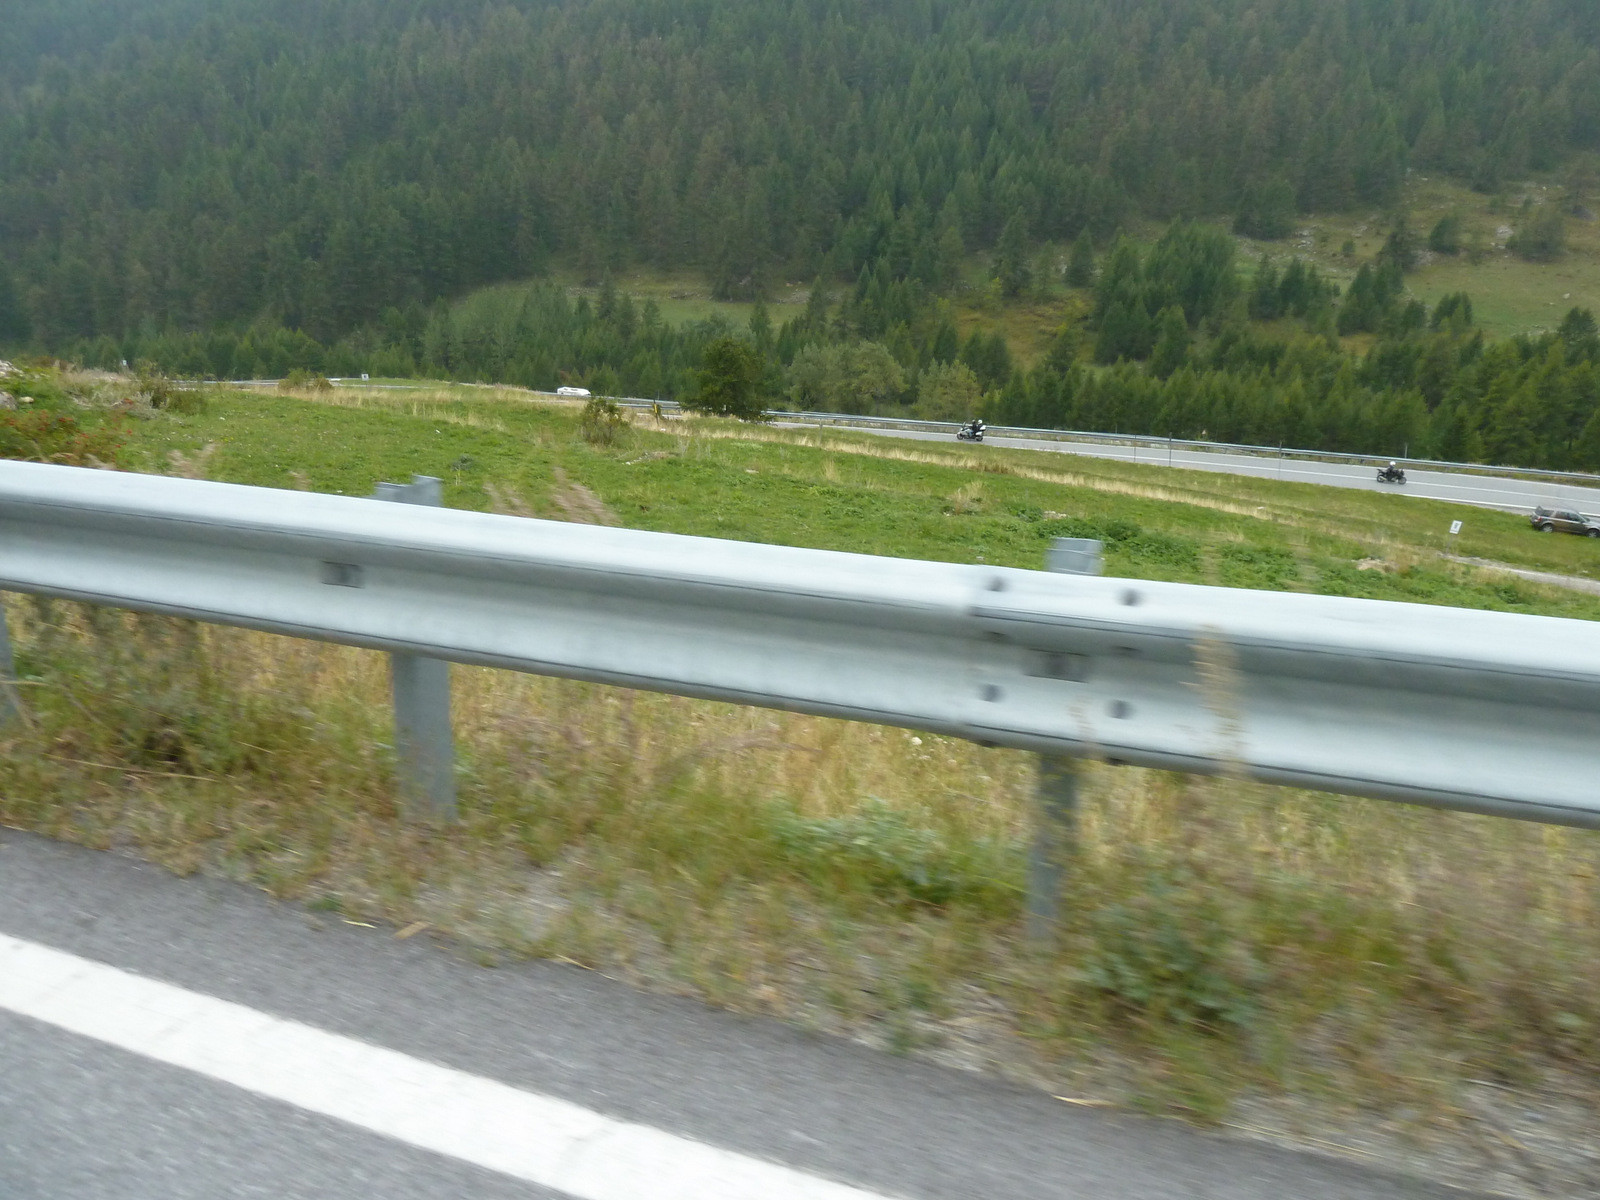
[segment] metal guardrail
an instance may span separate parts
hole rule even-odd
[[[1197,772],[1235,772],[1282,784],[1579,826],[1600,827],[1600,623],[1377,601],[1231,589],[887,558],[551,522],[336,496],[6,461],[0,464],[0,589],[57,596],[407,654],[926,730],[1019,749]]]

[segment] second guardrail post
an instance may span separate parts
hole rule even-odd
[[[20,698],[17,693],[15,666],[8,633],[4,597],[0,594],[0,728],[19,720],[21,716]]]
[[[444,660],[408,653],[390,654],[395,720],[395,746],[401,798],[408,815],[422,821],[447,822],[457,819],[450,689],[450,664]],[[379,483],[374,498],[404,503],[437,506],[442,505],[442,484],[438,478],[414,476],[412,484]]]
[[[1062,890],[1076,849],[1078,795],[1078,772],[1074,759],[1050,755],[1039,755],[1035,802],[1035,826],[1029,853],[1025,937],[1030,943],[1045,944],[1055,936],[1059,921]],[[1047,554],[1047,570],[1070,574],[1099,575],[1102,569],[1102,544],[1096,539],[1055,538]]]
[[[1071,858],[1075,852],[1077,803],[1077,766],[1073,759],[1048,755],[1039,755],[1035,802],[1035,827],[1028,860],[1028,887],[1025,935],[1029,942],[1046,943],[1054,937],[1059,921],[1061,896]]]

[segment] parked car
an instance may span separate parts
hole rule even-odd
[[[1530,524],[1539,532],[1552,532],[1559,531],[1600,538],[1600,521],[1588,518],[1573,510],[1560,510],[1541,506],[1535,508],[1530,517]]]
[[[556,395],[561,396],[584,398],[590,398],[591,394],[589,390],[584,388],[569,386],[562,386],[557,388]]]

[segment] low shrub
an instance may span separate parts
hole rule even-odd
[[[107,417],[88,424],[73,414],[41,409],[0,413],[0,458],[75,466],[119,466],[127,432],[123,422],[114,417]]]
[[[1016,872],[1020,859],[1013,847],[981,840],[956,843],[913,821],[908,814],[874,797],[853,814],[819,818],[806,817],[787,807],[773,807],[767,825],[783,859],[801,875],[827,885],[851,884],[882,900],[939,906],[961,901],[1005,912],[1015,908],[1022,887]]]
[[[1251,1011],[1251,963],[1241,954],[1216,905],[1193,886],[1184,887],[1170,869],[1149,869],[1142,886],[1122,899],[1096,911],[1089,920],[1090,945],[1078,971],[1083,983],[1129,1017],[1216,1032],[1245,1025]]]
[[[283,391],[306,390],[316,392],[330,391],[332,387],[331,381],[322,375],[300,368],[292,370],[278,382],[278,388]]]
[[[196,390],[175,387],[171,379],[148,362],[141,362],[136,370],[135,377],[138,389],[153,409],[186,415],[197,415],[206,411],[207,403],[203,394]]]
[[[1299,576],[1299,565],[1293,554],[1285,548],[1247,544],[1223,544],[1217,552],[1219,581],[1223,586],[1268,590],[1288,590]]]
[[[584,441],[594,445],[609,446],[616,442],[628,427],[627,420],[617,405],[607,397],[597,395],[590,398],[582,410],[579,426],[580,435]]]

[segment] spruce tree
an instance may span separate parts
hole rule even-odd
[[[1254,238],[1266,240],[1280,240],[1293,232],[1296,214],[1296,200],[1293,187],[1284,179],[1280,178],[1248,188],[1234,223],[1235,232]]]
[[[1463,247],[1462,220],[1458,213],[1449,213],[1439,219],[1430,232],[1427,240],[1428,248],[1435,253],[1452,256],[1460,253]]]
[[[1155,326],[1155,342],[1150,361],[1151,373],[1162,380],[1167,379],[1185,364],[1188,357],[1190,340],[1189,329],[1181,308],[1174,305],[1166,308],[1158,315]]]
[[[1522,258],[1537,262],[1549,262],[1559,258],[1564,254],[1566,246],[1565,220],[1561,212],[1553,205],[1546,204],[1535,208],[1519,226],[1507,243],[1507,247]]]
[[[0,346],[21,346],[31,338],[32,325],[26,308],[16,286],[13,275],[4,263],[0,261]]]
[[[1073,243],[1064,278],[1068,284],[1075,287],[1088,287],[1094,282],[1095,264],[1092,239],[1086,227],[1078,235]]]
[[[1282,294],[1282,282],[1276,264],[1269,258],[1263,257],[1257,267],[1249,301],[1249,313],[1253,319],[1267,321],[1274,320],[1284,315],[1284,298]]]
[[[705,345],[694,391],[683,398],[682,404],[693,411],[754,421],[762,419],[764,408],[760,387],[765,370],[764,360],[751,346],[736,337],[722,336]]]
[[[757,352],[764,356],[771,353],[773,342],[773,328],[769,312],[764,299],[757,297],[748,320],[748,329]]]
[[[1416,237],[1411,228],[1406,214],[1400,213],[1395,218],[1390,231],[1377,256],[1378,264],[1392,264],[1402,272],[1410,272],[1418,266],[1419,250]]]
[[[1013,215],[1006,223],[998,244],[994,270],[1001,287],[1002,294],[1008,298],[1015,298],[1031,285],[1032,273],[1028,261],[1026,228],[1020,215]]]

